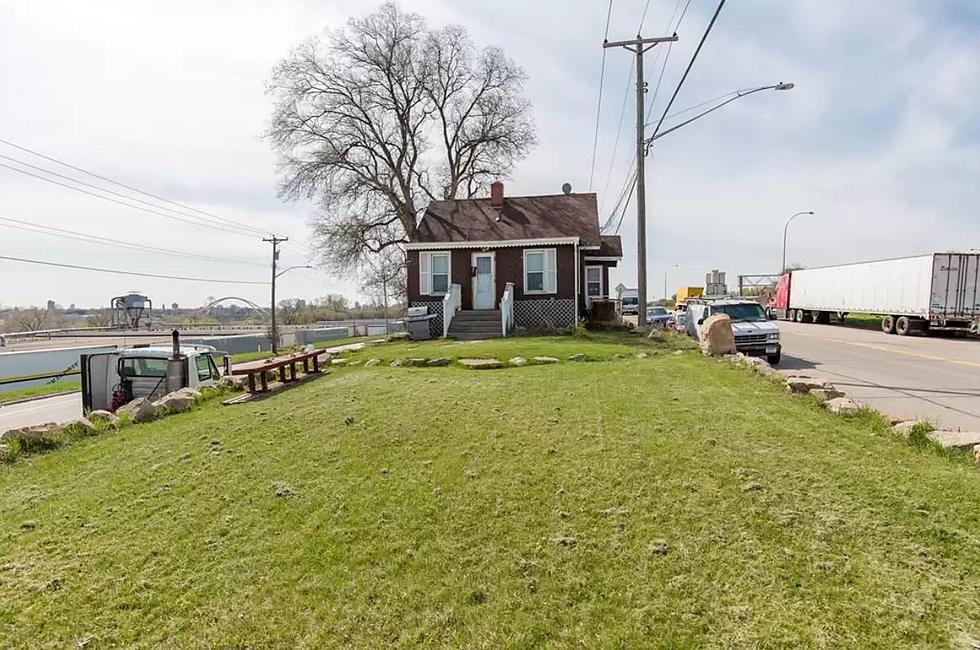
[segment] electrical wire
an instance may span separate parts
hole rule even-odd
[[[235,259],[211,256],[140,244],[97,235],[92,235],[75,231],[44,225],[7,217],[0,216],[0,226],[60,238],[129,249],[204,260],[209,261],[265,268],[266,264]]]
[[[0,260],[4,260],[41,265],[56,267],[132,276],[212,283],[229,284],[260,285],[268,285],[270,282],[230,280],[179,276],[128,271],[61,263],[10,256],[0,255]]]
[[[254,240],[256,236],[233,230],[227,229],[201,222],[193,221],[171,214],[161,212],[108,197],[52,179],[2,163],[0,163],[1,167],[47,182],[85,194],[121,205],[192,225],[209,228],[218,231],[249,238]]]
[[[589,191],[592,191],[595,168],[601,111],[607,48],[603,47],[601,60],[599,86],[596,113],[594,138],[589,181]],[[604,33],[604,44],[608,39],[609,27],[610,23],[613,0],[609,0]]]
[[[187,223],[192,223],[199,224],[206,227],[210,227],[212,222],[205,220],[193,214],[179,211],[163,206],[159,206],[153,203],[134,197],[79,180],[12,157],[0,154],[0,158],[2,158],[55,177],[61,178],[70,182],[131,201],[155,208],[165,210],[177,214],[183,215],[195,220]],[[233,232],[228,227],[221,224],[216,225],[224,231]]]
[[[251,231],[256,234],[267,234],[266,231],[252,227],[207,211],[192,207],[143,190],[71,164],[34,150],[1,138],[0,143],[6,145],[85,174],[152,198],[204,215],[211,218],[245,230]],[[161,206],[153,206],[163,209],[168,209]],[[132,200],[138,200],[132,197],[126,197]]]
[[[659,130],[670,109],[685,81],[699,54],[719,15],[722,9],[725,4],[726,0],[720,0],[720,1],[688,65],[668,103],[650,138],[654,138]]]

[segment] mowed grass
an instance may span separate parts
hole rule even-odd
[[[80,381],[60,381],[55,383],[51,383],[8,391],[0,393],[0,404],[9,403],[15,401],[57,394],[72,392],[80,390]]]
[[[214,406],[93,438],[0,468],[0,646],[65,647],[89,641],[88,647],[511,647],[968,647],[980,637],[980,474],[967,462],[908,445],[865,419],[838,419],[806,400],[789,397],[769,380],[690,353],[477,372],[451,368],[344,368],[266,400],[233,407]],[[599,357],[600,342],[514,340],[494,343],[493,353],[509,357],[531,348],[567,345]]]

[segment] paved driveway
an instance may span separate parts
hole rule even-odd
[[[834,325],[802,324],[779,322],[783,345],[783,358],[778,367],[780,371],[828,378],[855,400],[891,414],[929,419],[942,426],[980,432],[980,339],[888,335],[877,331],[856,329]]]

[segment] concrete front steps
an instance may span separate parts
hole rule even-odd
[[[501,312],[497,310],[476,310],[472,311],[458,311],[452,320],[448,333],[448,337],[460,340],[475,340],[501,337]]]

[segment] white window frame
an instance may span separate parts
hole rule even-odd
[[[557,280],[557,250],[554,248],[546,248],[542,249],[525,249],[523,252],[523,293],[527,295],[552,295],[558,293]],[[528,290],[528,268],[527,259],[529,254],[536,254],[539,253],[543,255],[542,271],[543,277],[542,290]],[[548,263],[550,258],[553,264],[549,269]]]
[[[447,250],[441,251],[419,251],[419,291],[420,295],[436,296],[443,296],[450,290],[452,283],[452,256],[451,251]],[[437,292],[433,290],[432,275],[432,266],[431,262],[433,256],[445,256],[447,259],[447,292]]]
[[[605,290],[603,274],[603,266],[599,265],[586,265],[584,268],[585,271],[584,275],[585,293],[586,299],[588,303],[595,299],[605,299]],[[594,269],[598,270],[599,295],[590,296],[588,292],[589,282],[588,278],[590,269]]]

